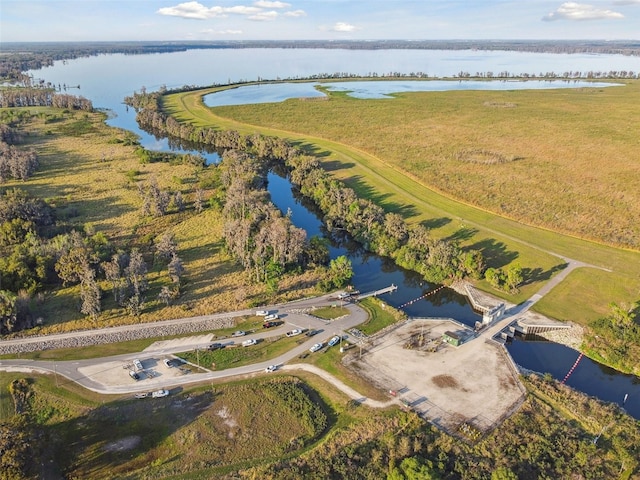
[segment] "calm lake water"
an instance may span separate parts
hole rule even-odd
[[[220,49],[144,55],[104,55],[54,63],[52,67],[30,72],[36,79],[41,78],[56,85],[79,86],[66,91],[91,99],[96,108],[103,108],[112,111],[108,124],[138,133],[145,148],[156,150],[169,149],[166,139],[157,139],[139,129],[135,121],[135,112],[124,105],[123,98],[144,87],[148,90],[156,90],[163,86],[173,88],[189,85],[201,86],[265,79],[293,79],[334,73],[353,74],[361,76],[422,73],[434,77],[452,77],[461,72],[483,72],[543,75],[548,72],[640,71],[640,57],[628,57],[619,55],[555,54],[488,51],[380,50],[288,49]],[[355,274],[353,284],[363,292],[396,283],[398,291],[383,298],[392,305],[399,306],[432,290],[435,286],[424,283],[416,274],[397,268],[387,260],[368,254],[346,239],[333,239],[332,256],[347,254],[353,262]],[[620,374],[585,358],[568,380],[568,385],[605,400],[621,403],[625,393],[630,393],[625,409],[640,419],[640,387],[638,378]],[[562,380],[577,358],[577,352],[557,344],[516,342],[507,347],[517,363],[532,370],[549,373]],[[441,294],[414,303],[404,308],[411,316],[450,316],[471,326],[479,318],[471,309],[465,298],[448,289],[443,289]],[[281,209],[292,208],[294,223],[307,229],[310,235],[323,232],[322,223],[313,213],[293,196],[288,180],[270,174],[268,186],[274,201]],[[491,86],[503,88],[498,81]]]
[[[361,99],[392,99],[394,93],[468,90],[533,90],[567,88],[594,87],[605,87],[622,86],[621,84],[598,82],[590,82],[575,80],[497,80],[489,81],[467,80],[394,80],[384,81],[350,81],[335,83],[322,83],[322,86],[332,91],[347,92],[348,96]],[[314,98],[327,96],[322,92],[316,89],[317,82],[299,83],[286,82],[284,83],[249,85],[218,92],[204,96],[204,103],[211,107],[263,103],[274,103],[293,98]]]

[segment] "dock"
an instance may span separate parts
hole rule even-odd
[[[357,298],[358,300],[369,297],[381,295],[386,293],[390,293],[397,290],[399,288],[394,284],[392,284],[388,287],[387,287],[370,292],[358,295]]]

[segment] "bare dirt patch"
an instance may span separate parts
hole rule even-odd
[[[472,339],[457,348],[440,341],[444,332],[454,332],[462,337],[470,331],[459,324],[441,320],[414,320],[370,341],[360,359],[355,355],[350,358],[349,367],[356,367],[359,374],[380,388],[394,394],[407,406],[438,426],[451,432],[458,432],[462,424],[470,425],[481,431],[487,431],[495,426],[517,407],[524,397],[524,391],[500,347],[487,343],[482,339]],[[435,348],[407,348],[408,341],[418,328],[424,335],[426,344],[435,345]]]
[[[439,388],[448,388],[459,389],[460,386],[456,379],[448,375],[436,375],[438,376],[432,377],[431,381]]]
[[[110,452],[120,452],[130,450],[136,448],[140,444],[141,440],[141,436],[129,436],[110,443],[104,446],[104,450]]]

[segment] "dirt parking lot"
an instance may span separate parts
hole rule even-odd
[[[461,425],[468,424],[481,431],[487,431],[516,407],[524,397],[524,390],[500,348],[481,339],[473,339],[473,332],[461,325],[445,320],[413,320],[382,336],[371,340],[359,359],[359,349],[355,348],[350,366],[377,385],[435,424],[449,431],[460,432]],[[441,342],[444,332],[452,332],[460,337],[468,336],[471,340],[457,347]]]

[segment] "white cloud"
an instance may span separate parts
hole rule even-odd
[[[223,8],[224,11],[230,13],[242,15],[248,15],[259,14],[263,9],[256,7],[244,6],[238,5],[240,6],[229,7]],[[217,7],[212,7],[215,8]]]
[[[305,11],[301,10],[296,10],[294,11],[289,11],[284,13],[284,16],[291,17],[302,17],[307,15]]]
[[[584,20],[617,19],[625,18],[622,14],[608,9],[600,9],[588,4],[582,4],[574,2],[565,2],[556,10],[546,15],[541,19],[544,21],[567,20],[583,21]]]
[[[290,4],[278,1],[259,0],[254,2],[254,5],[258,7],[265,8],[280,8],[278,9],[286,8],[291,6]]]
[[[331,26],[331,30],[338,32],[352,32],[359,29],[355,26],[344,22],[337,22],[332,28]]]
[[[640,0],[614,0],[613,3],[615,5],[640,5]]]
[[[162,15],[182,17],[183,18],[203,20],[218,17],[225,17],[229,14],[248,15],[256,15],[263,12],[262,8],[249,6],[241,6],[225,7],[215,6],[208,8],[196,1],[190,1],[171,7],[160,8],[157,13]]]
[[[268,11],[264,12],[260,12],[254,15],[251,15],[247,17],[248,19],[256,21],[269,21],[273,20],[279,16],[278,12],[274,11]]]

